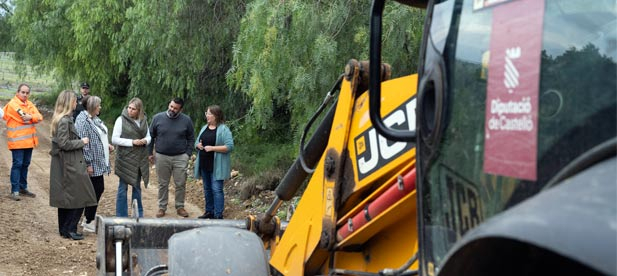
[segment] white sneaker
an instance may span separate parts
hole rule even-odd
[[[89,223],[85,223],[85,219],[83,225],[82,223],[83,229],[83,231],[94,233],[96,232],[96,227],[95,222],[97,221],[93,220]]]

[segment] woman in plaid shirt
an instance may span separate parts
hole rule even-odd
[[[83,151],[87,167],[87,171],[95,191],[96,197],[98,202],[104,190],[104,174],[109,174],[111,172],[110,165],[110,151],[113,151],[113,146],[109,143],[108,136],[108,130],[98,115],[101,109],[101,99],[96,96],[90,96],[84,99],[85,109],[77,116],[75,125],[80,137],[89,137],[90,143],[84,146]],[[85,220],[82,222],[83,230],[89,232],[95,232],[95,218],[97,206],[85,207]]]

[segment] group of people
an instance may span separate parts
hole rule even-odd
[[[115,122],[109,144],[108,128],[98,116],[101,109],[101,98],[89,94],[89,84],[81,83],[81,95],[77,95],[71,90],[62,91],[56,100],[51,126],[50,206],[58,208],[58,227],[60,236],[75,240],[83,239],[83,235],[76,230],[83,213],[82,231],[95,232],[95,219],[98,203],[104,191],[104,175],[111,172],[110,152],[116,151],[115,172],[119,179],[116,201],[116,217],[128,217],[128,186],[132,186],[132,200],[137,200],[137,215],[143,218],[143,207],[141,197],[141,181],[147,187],[149,180],[149,163],[155,163],[158,180],[158,204],[157,219],[166,215],[168,202],[169,184],[172,177],[175,185],[175,209],[179,216],[190,217],[184,206],[188,162],[194,149],[198,151],[195,162],[194,177],[202,177],[205,201],[204,214],[197,218],[222,220],[224,208],[223,182],[230,177],[231,169],[230,154],[234,147],[233,137],[230,130],[225,124],[224,116],[220,107],[216,105],[209,106],[205,113],[206,123],[195,140],[193,123],[190,117],[181,112],[185,103],[180,97],[171,100],[166,111],[155,114],[149,126],[142,102],[139,98],[132,98]],[[2,118],[6,121],[9,148],[14,156],[11,171],[11,199],[18,201],[22,196],[31,197],[37,196],[28,190],[27,174],[33,148],[39,143],[34,125],[44,119],[33,103],[28,100],[30,88],[27,84],[21,84],[18,89],[16,95],[2,110]]]

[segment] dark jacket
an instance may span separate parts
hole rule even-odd
[[[75,122],[77,117],[81,112],[81,111],[85,110],[83,100],[84,96],[80,93],[78,93],[77,100],[77,105],[74,111],[73,112],[73,121]]]
[[[150,127],[150,134],[152,138],[152,142],[148,148],[149,154],[152,155],[154,149],[157,153],[172,156],[179,155],[184,153],[191,157],[195,140],[193,122],[187,115],[180,113],[177,117],[173,118],[168,117],[166,112],[160,112],[153,117]]]
[[[73,209],[97,205],[96,196],[88,175],[82,149],[84,145],[77,133],[72,118],[67,115],[58,122],[57,129],[52,139],[50,178],[50,206],[60,208]]]

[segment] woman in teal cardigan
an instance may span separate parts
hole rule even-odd
[[[231,131],[224,123],[224,116],[221,108],[217,105],[213,105],[208,107],[205,114],[207,123],[201,129],[197,137],[195,147],[198,151],[196,160],[194,166],[194,174],[195,178],[202,177],[204,190],[205,204],[205,213],[198,218],[207,219],[223,219],[224,199],[223,185],[224,181],[230,178],[231,168],[230,154],[233,150],[234,146],[233,137]]]

